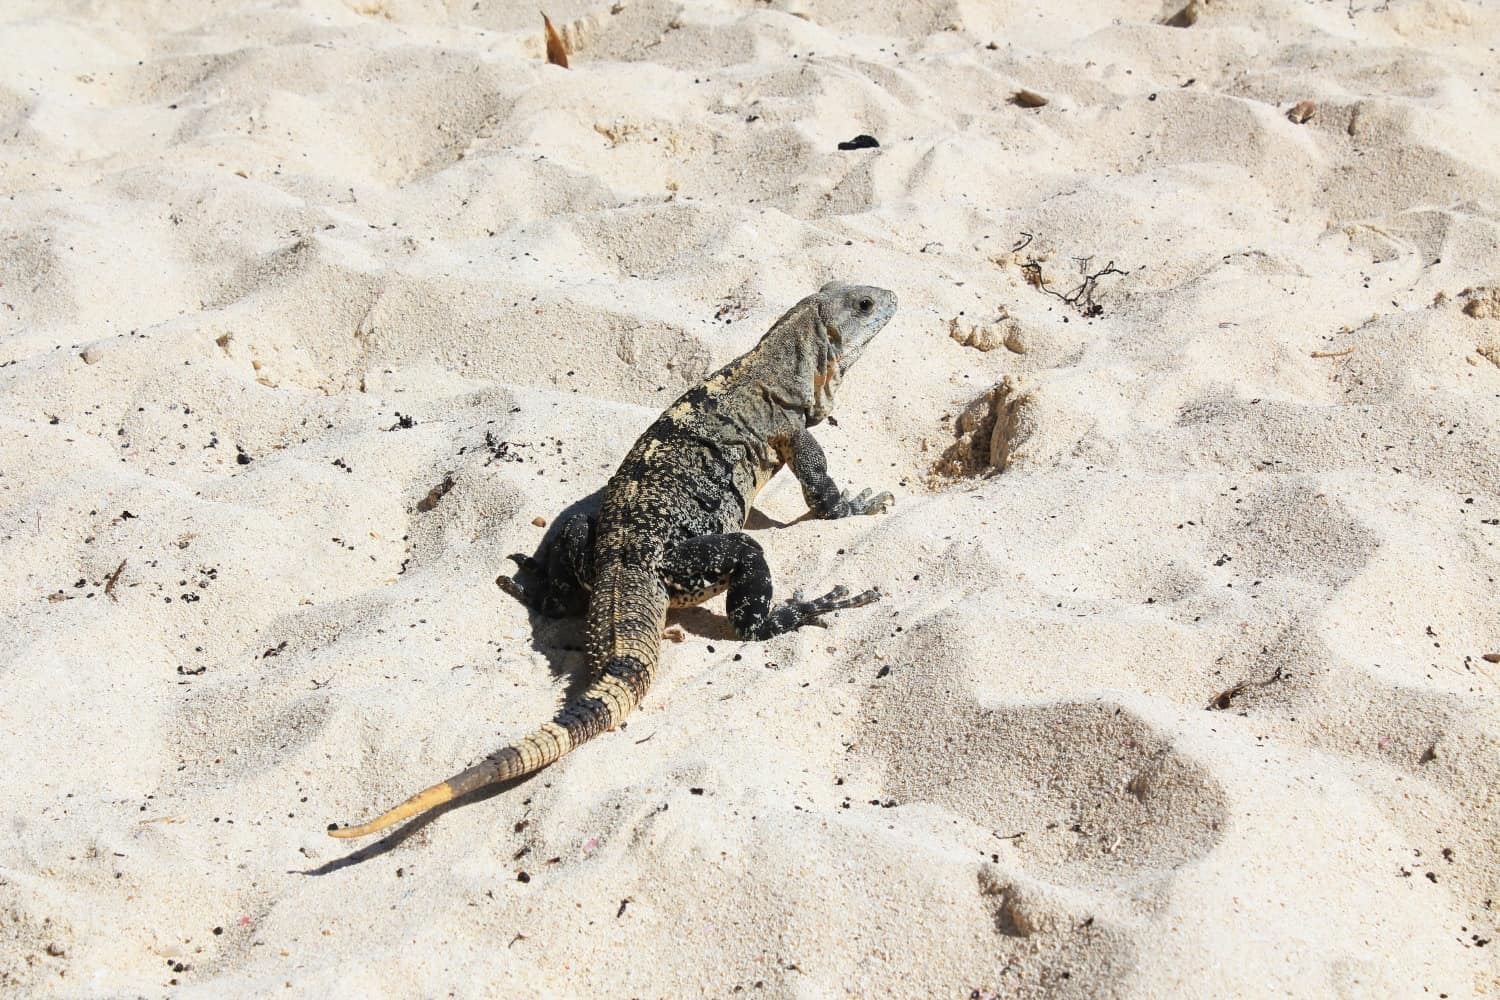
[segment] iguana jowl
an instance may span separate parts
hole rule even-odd
[[[537,731],[363,825],[328,830],[336,838],[362,837],[480,788],[533,773],[624,720],[645,695],[656,672],[667,608],[699,604],[726,590],[729,619],[740,638],[761,640],[814,623],[833,611],[867,605],[881,596],[874,589],[851,597],[842,585],[812,601],[795,596],[773,606],[771,576],[760,545],[742,530],[755,495],[783,465],[790,465],[815,516],[834,518],[883,512],[893,500],[890,493],[841,493],[827,474],[825,456],[808,429],[826,419],[841,378],[896,311],[896,295],[877,287],[830,283],[783,314],[755,347],[682,396],[642,434],[606,486],[596,522],[580,513],[563,524],[543,560],[512,556],[536,581],[526,586],[502,576],[506,589],[543,614],[559,618],[586,612],[590,686]]]

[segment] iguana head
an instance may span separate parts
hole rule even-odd
[[[898,299],[893,292],[879,287],[832,282],[825,285],[803,303],[810,306],[813,319],[809,331],[815,343],[805,345],[804,357],[813,362],[811,403],[806,412],[809,424],[817,424],[827,418],[841,379],[895,312]]]
[[[832,282],[823,286],[816,295],[818,316],[824,328],[830,358],[837,361],[839,376],[847,372],[878,332],[885,326],[897,308],[897,297],[893,292],[879,287]]]
[[[894,313],[898,302],[894,293],[878,287],[832,282],[797,303],[775,323],[754,349],[734,362],[714,378],[740,383],[762,394],[770,390],[779,404],[802,411],[809,424],[817,424],[827,418],[840,380]]]

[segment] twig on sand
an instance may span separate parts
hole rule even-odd
[[[1268,678],[1261,680],[1248,680],[1242,681],[1215,695],[1205,707],[1209,710],[1223,711],[1233,707],[1235,698],[1244,692],[1252,688],[1267,687],[1290,677],[1285,672],[1283,667],[1278,666]]]
[[[104,594],[113,601],[119,601],[114,592],[117,584],[126,566],[128,560],[123,559],[113,572],[106,577],[104,589]]]
[[[1352,346],[1348,348],[1340,351],[1316,351],[1311,353],[1311,357],[1315,359],[1321,359],[1343,357],[1354,353],[1355,347]]]
[[[1087,319],[1103,315],[1103,307],[1094,300],[1098,279],[1108,275],[1124,275],[1128,273],[1115,268],[1113,259],[1103,268],[1091,273],[1088,269],[1093,258],[1074,258],[1083,277],[1083,282],[1065,295],[1049,287],[1042,273],[1039,261],[1031,260],[1021,266],[1022,271],[1028,283],[1034,287],[1061,300],[1071,306]]]

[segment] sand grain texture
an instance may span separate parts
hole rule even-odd
[[[33,995],[1462,997],[1496,992],[1497,820],[1500,599],[1500,125],[1494,4],[1457,0],[1195,2],[1126,2],[857,4],[845,1],[549,3],[571,67],[548,66],[533,6],[405,0],[231,3],[19,0],[0,9],[0,680],[0,993]],[[396,802],[549,718],[582,662],[573,625],[533,620],[492,583],[508,552],[533,547],[565,506],[600,487],[637,433],[681,390],[749,346],[785,307],[833,277],[892,287],[903,307],[849,378],[823,441],[840,482],[896,491],[888,517],[806,523],[796,482],[778,476],[752,521],[782,587],[880,586],[884,602],[763,645],[734,641],[716,603],[682,615],[659,682],[630,723],[527,782],[352,853],[322,831]],[[837,151],[862,132],[880,148]]]

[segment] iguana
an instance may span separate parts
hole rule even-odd
[[[800,591],[773,607],[771,575],[760,544],[742,531],[755,495],[783,465],[791,466],[814,516],[835,518],[884,512],[894,500],[889,492],[841,492],[828,475],[823,451],[807,429],[825,420],[841,379],[895,312],[895,294],[877,287],[831,283],[797,303],[774,324],[755,347],[679,398],[638,439],[606,486],[596,520],[577,513],[563,523],[540,559],[513,554],[518,567],[537,580],[528,586],[503,575],[498,582],[527,605],[550,618],[586,614],[587,653],[592,684],[537,731],[360,826],[328,829],[335,838],[363,837],[476,790],[535,772],[625,719],[647,692],[656,671],[667,609],[699,604],[727,590],[727,616],[741,639],[762,640],[815,623],[830,612],[872,604],[881,595],[874,589],[852,596],[843,585],[816,599],[804,600]]]

